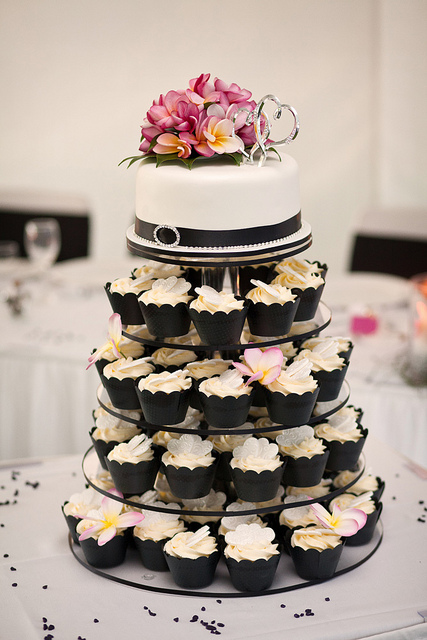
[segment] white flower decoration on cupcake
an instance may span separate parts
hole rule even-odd
[[[276,441],[279,446],[285,447],[289,447],[294,445],[298,445],[306,439],[314,437],[314,430],[311,426],[307,425],[302,425],[302,426],[284,430],[282,434],[281,434],[276,437]]]
[[[226,543],[240,548],[255,547],[260,547],[261,548],[271,543],[275,537],[275,533],[273,529],[269,527],[262,527],[256,523],[251,523],[249,524],[239,524],[235,530],[227,532],[225,538]]]
[[[184,455],[196,458],[207,456],[211,453],[213,446],[212,442],[206,440],[202,440],[201,436],[190,434],[184,434],[178,439],[171,440],[168,444],[168,451],[175,456],[179,457]]]
[[[152,286],[152,290],[161,290],[162,293],[170,293],[174,294],[178,296],[185,294],[189,291],[191,287],[191,283],[187,282],[184,278],[178,278],[175,276],[171,276],[165,279],[162,278],[155,281]]]
[[[264,460],[274,460],[278,454],[278,445],[274,443],[270,443],[267,438],[257,438],[251,437],[246,440],[244,444],[235,448],[233,451],[233,457],[237,459],[243,459],[254,458]]]

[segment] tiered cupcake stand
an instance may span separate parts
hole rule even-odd
[[[80,547],[69,536],[69,543],[73,554],[80,564],[95,574],[116,582],[148,591],[172,594],[221,598],[258,596],[284,592],[302,588],[317,583],[321,580],[302,581],[296,574],[291,559],[286,553],[282,553],[279,565],[272,588],[264,591],[250,592],[239,592],[232,586],[224,561],[218,564],[214,581],[211,587],[195,591],[184,590],[174,584],[169,572],[153,572],[145,569],[138,557],[135,549],[129,547],[125,563],[113,569],[98,569],[88,564]],[[239,294],[239,266],[279,260],[304,250],[299,248],[251,258],[229,259],[187,259],[181,256],[152,254],[143,250],[137,253],[148,258],[181,265],[188,268],[196,266],[201,269],[201,282],[215,287],[224,280],[224,270],[228,268],[233,292]],[[220,352],[224,358],[236,357],[247,348],[268,347],[292,341],[301,341],[317,334],[328,326],[331,320],[331,312],[321,300],[313,321],[316,326],[305,333],[249,344],[242,343],[230,345],[177,344],[166,339],[149,339],[138,337],[123,331],[125,337],[155,348],[167,347],[206,353],[206,357],[213,357],[214,352]],[[203,515],[217,517],[256,514],[263,516],[271,516],[283,510],[316,502],[326,502],[349,489],[365,472],[365,461],[363,453],[358,460],[357,475],[352,482],[342,488],[334,490],[322,498],[263,507],[245,511],[203,511]],[[382,524],[378,521],[372,541],[362,546],[346,546],[334,578],[355,569],[369,559],[381,545],[383,535]],[[99,405],[112,415],[131,422],[149,433],[160,429],[181,434],[188,433],[206,436],[206,428],[188,429],[177,426],[158,427],[145,421],[127,418],[107,405],[109,398],[101,384],[97,393]],[[94,484],[90,478],[96,471],[98,460],[92,446],[84,456],[82,466],[85,479],[88,485],[103,495],[110,495]],[[312,425],[323,421],[346,405],[350,394],[349,385],[345,380],[340,393],[329,412],[314,416],[307,422]],[[271,427],[239,429],[239,434],[260,434],[271,431]],[[210,427],[208,435],[232,434],[232,429]],[[142,504],[143,509],[172,513],[177,512],[167,507],[161,508]],[[141,508],[141,504],[126,499],[114,498],[134,508]],[[185,516],[200,516],[202,512],[186,510]]]

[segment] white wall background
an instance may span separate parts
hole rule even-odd
[[[271,91],[296,108],[301,118],[301,134],[288,150],[300,163],[303,215],[313,225],[314,245],[310,253],[337,271],[345,269],[352,224],[362,211],[373,206],[427,206],[426,160],[427,126],[426,121],[427,1],[419,0],[272,0],[263,4],[254,0],[189,0],[154,2],[146,0],[72,0],[2,0],[0,7],[0,75],[2,96],[0,102],[0,188],[44,189],[82,195],[89,199],[94,221],[93,253],[100,257],[125,254],[125,231],[133,216],[135,170],[116,166],[121,159],[138,152],[140,123],[153,99],[170,89],[186,87],[187,80],[205,71],[251,90],[256,100]]]

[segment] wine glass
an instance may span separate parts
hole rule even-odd
[[[26,252],[30,260],[36,267],[38,271],[45,271],[54,264],[58,256],[61,245],[61,238],[60,227],[56,219],[50,218],[33,219],[27,222],[24,229],[24,244]]]

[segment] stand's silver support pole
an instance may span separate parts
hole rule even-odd
[[[218,291],[222,291],[224,279],[225,270],[223,267],[202,267],[202,285],[207,285]]]
[[[240,280],[239,267],[235,266],[233,266],[228,268],[230,278],[231,286],[233,294],[239,296],[240,294]]]

